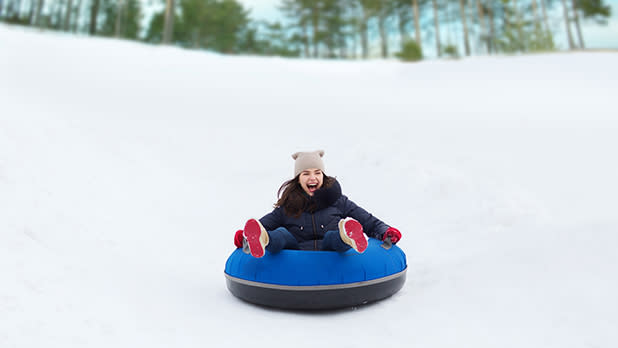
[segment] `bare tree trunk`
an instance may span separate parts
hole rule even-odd
[[[585,48],[583,36],[579,18],[579,13],[577,7],[576,0],[572,0],[572,4],[574,17],[575,24],[578,36],[579,44],[580,48],[583,49]]]
[[[118,0],[117,5],[117,9],[115,25],[115,32],[114,36],[118,38],[120,37],[121,29],[121,23],[122,13],[124,12],[125,6],[125,1],[123,0]]]
[[[398,19],[398,26],[400,38],[400,41],[402,45],[407,40],[409,36],[405,28],[404,11],[400,9],[397,11]]]
[[[3,3],[6,5],[3,5],[4,14],[3,18],[11,18],[14,11],[14,5],[12,0],[7,0],[5,4],[4,0],[3,1]]]
[[[304,52],[305,58],[309,58],[310,53],[309,44],[309,40],[308,29],[306,21],[303,21],[302,27],[303,29],[303,40]]]
[[[366,59],[369,57],[368,30],[368,23],[369,17],[365,8],[362,9],[362,17],[360,25],[361,42],[362,54],[363,58]]]
[[[339,57],[344,59],[348,59],[349,57],[349,49],[348,42],[346,37],[343,33],[339,36],[338,40],[339,52]]]
[[[479,21],[481,29],[481,41],[486,43],[486,47],[488,53],[489,52],[489,48],[488,35],[486,31],[485,24],[485,17],[483,5],[480,0],[476,0],[477,14],[478,12]]]
[[[422,42],[420,26],[420,14],[418,0],[414,0],[412,1],[413,5],[414,22],[415,28],[415,39],[420,48],[421,45],[422,47]]]
[[[540,26],[540,22],[538,12],[538,7],[537,2],[536,0],[532,0],[531,4],[533,13],[534,23],[535,28],[538,26]]]
[[[319,52],[319,37],[318,39],[319,33],[319,16],[318,3],[314,1],[313,4],[311,16],[312,22],[312,30],[313,56],[314,58],[318,58]]]
[[[434,16],[435,35],[436,37],[436,44],[437,54],[439,58],[442,54],[442,51],[440,38],[439,17],[437,0],[432,0]]]
[[[199,48],[201,39],[200,40],[200,35],[199,30],[195,29],[193,29],[192,34],[192,47],[195,49]]]
[[[72,30],[73,32],[77,32],[79,28],[79,24],[81,12],[82,0],[78,0],[75,11],[76,11],[75,14],[73,22]]]
[[[366,20],[361,26],[361,41],[362,55],[364,59],[370,58],[369,57],[369,53],[368,32],[368,25]]]
[[[35,19],[35,14],[38,2],[38,0],[35,4],[34,1],[30,1],[30,6],[28,14],[28,18],[27,22],[31,25],[34,25]],[[7,11],[7,15],[8,17],[12,17],[13,15],[14,1],[13,1],[9,3],[9,7]],[[18,16],[20,11],[19,10],[20,6],[19,4],[20,0],[17,0],[17,8]]]
[[[561,0],[561,2],[563,6],[563,11],[566,28],[567,32],[569,47],[572,51],[575,47],[572,34],[571,32],[569,16],[567,5],[565,0]]]
[[[23,12],[22,7],[26,7],[23,5],[26,3],[28,3],[23,0],[16,0],[15,3],[15,8],[14,15],[15,17],[20,19],[22,18],[22,14]],[[32,3],[37,0],[34,0],[30,1]],[[30,5],[33,6],[33,5],[34,4]],[[38,6],[38,1],[37,4]]]
[[[356,59],[357,58],[358,42],[358,36],[356,30],[352,33],[352,40],[351,55],[352,59]],[[357,26],[358,25],[355,25],[355,29]]]
[[[459,0],[460,8],[460,13],[462,21],[463,31],[464,44],[466,56],[469,56],[471,52],[470,53],[469,34],[467,24],[467,18],[465,8],[464,0]]]
[[[524,52],[527,48],[527,42],[525,42],[526,39],[523,30],[523,23],[522,12],[519,5],[518,0],[513,0],[513,5],[515,12],[516,10],[517,26],[516,25],[517,30],[519,47],[518,47],[520,51]]]
[[[68,0],[67,3],[65,14],[64,23],[63,27],[64,31],[69,31],[70,27],[71,14],[73,5],[72,2],[72,0]]]
[[[41,27],[42,25],[42,18],[41,20],[42,9],[44,5],[44,0],[39,0],[37,4],[36,11],[34,17],[34,21],[32,24],[37,27]],[[19,7],[18,9],[18,15],[19,13]]]
[[[100,0],[93,0],[92,8],[91,9],[90,26],[89,31],[90,35],[94,35],[96,34],[97,26],[97,21],[100,2]]]
[[[378,18],[378,27],[381,44],[381,54],[383,58],[387,58],[388,56],[388,39],[386,31],[386,17],[382,10]]]
[[[549,23],[546,6],[545,1],[546,0],[540,0],[541,7],[542,11],[544,25],[544,29],[547,35],[551,34],[550,33],[550,28]]]
[[[19,6],[18,6],[14,3],[20,1],[18,0],[10,0],[6,3],[5,16],[7,18],[11,18],[15,17],[15,13],[18,12]],[[33,23],[34,9],[32,9],[35,6],[31,5],[31,10],[30,11],[32,14],[28,22],[28,23],[32,24]]]
[[[488,45],[488,49],[490,54],[493,52],[497,52],[495,41],[495,5],[492,1],[492,6],[489,12],[489,21],[490,27],[489,25]]]
[[[62,1],[58,1],[55,4],[53,12],[52,10],[53,16],[51,16],[54,24],[53,24],[57,29],[62,30],[63,26],[63,9],[64,7]]]
[[[14,10],[13,11],[14,7],[13,1],[9,0],[9,1],[6,6],[6,13],[5,17],[7,18],[11,18]]]
[[[15,0],[10,2],[9,2],[7,6],[7,17],[10,18],[16,17],[20,17],[20,9],[21,5],[20,4],[20,0]],[[34,24],[33,19],[34,14],[30,19],[29,23],[33,25]],[[34,13],[34,10],[30,12]]]
[[[453,26],[453,20],[451,19],[451,15],[452,13],[450,7],[450,0],[445,0],[444,4],[445,6],[445,12],[446,16],[445,20],[446,22],[447,42],[448,46],[456,46],[458,51],[458,38],[455,33],[456,29],[454,31]]]
[[[166,0],[166,5],[164,25],[163,39],[162,42],[164,44],[171,44],[173,41],[173,32],[175,16],[175,0]]]

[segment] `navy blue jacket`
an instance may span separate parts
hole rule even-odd
[[[318,189],[311,198],[316,210],[305,210],[298,218],[286,215],[282,207],[278,207],[259,220],[266,230],[271,231],[279,227],[285,227],[297,240],[301,250],[320,250],[323,237],[327,231],[338,231],[338,223],[342,218],[351,217],[360,222],[366,235],[381,240],[383,235],[389,226],[360,207],[343,195],[339,183],[335,181],[331,187]]]

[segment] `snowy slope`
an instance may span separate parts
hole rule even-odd
[[[288,60],[275,58],[233,57],[101,39],[78,38],[0,25],[0,347],[196,347],[251,344],[260,347],[370,346],[395,347],[615,347],[618,343],[617,216],[618,166],[613,158],[618,147],[615,97],[618,93],[616,53],[590,53],[478,58],[405,64],[394,61],[353,62]],[[325,148],[326,172],[339,178],[345,195],[405,233],[400,245],[408,254],[408,282],[398,294],[377,304],[331,313],[293,313],[264,309],[238,301],[226,290],[222,267],[233,249],[232,234],[250,217],[260,217],[271,209],[278,186],[292,175],[291,152]]]

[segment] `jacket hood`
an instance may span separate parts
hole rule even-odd
[[[313,196],[310,197],[309,207],[313,208],[314,211],[320,210],[328,207],[332,205],[342,196],[342,192],[340,184],[335,180],[333,184],[329,187],[323,187],[315,191]]]

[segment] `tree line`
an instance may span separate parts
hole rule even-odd
[[[153,3],[147,8],[138,0],[0,0],[0,21],[75,33],[131,39],[157,44],[172,44],[188,48],[207,49],[230,54],[252,54],[315,58],[366,59],[372,57],[404,56],[410,51],[419,59],[424,51],[431,51],[441,56],[547,51],[557,49],[554,38],[561,30],[567,38],[568,49],[582,49],[586,47],[582,24],[585,20],[604,25],[611,15],[611,7],[603,0],[281,0],[278,6],[281,16],[279,21],[258,21],[251,18],[248,10],[236,0],[158,0],[165,3]]]

